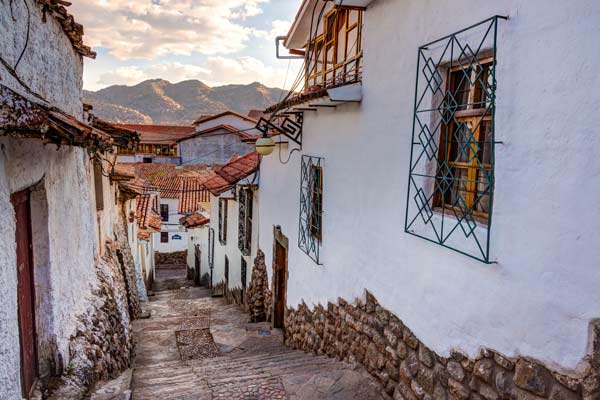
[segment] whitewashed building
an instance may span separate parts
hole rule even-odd
[[[86,386],[110,373],[116,373],[128,367],[132,353],[130,322],[139,312],[134,272],[121,211],[120,191],[113,179],[111,167],[116,146],[128,146],[136,141],[132,132],[117,129],[86,114],[82,102],[83,57],[95,57],[94,53],[82,43],[82,27],[75,22],[61,3],[29,0],[24,2],[0,2],[0,287],[2,294],[2,310],[0,314],[0,398],[9,400],[27,398],[34,392],[39,393],[50,380],[53,384],[49,398],[79,398],[87,392]],[[90,353],[92,337],[113,337],[102,351]],[[101,131],[105,127],[111,128],[111,134]],[[98,325],[100,318],[110,322]]]
[[[246,154],[254,150],[254,143],[259,132],[255,129],[257,121],[249,117],[230,111],[218,114],[201,117],[194,122],[195,132],[177,140],[182,164],[226,164],[232,156]]]
[[[259,156],[255,151],[233,160],[219,169],[202,185],[210,191],[210,222],[208,236],[208,260],[210,284],[216,292],[223,294],[236,303],[242,305],[247,304],[246,297],[252,271],[252,265],[258,249],[258,176]]]
[[[600,196],[600,162],[597,156],[600,97],[596,38],[600,35],[600,3],[529,0],[484,2],[469,0],[446,2],[355,0],[328,2],[305,0],[283,44],[295,54],[305,54],[304,84],[299,93],[266,111],[289,117],[287,135],[277,136],[274,154],[263,158],[260,169],[259,248],[264,251],[274,294],[274,324],[285,326],[288,345],[362,361],[394,398],[411,399],[434,394],[461,398],[527,398],[531,396],[593,399],[599,396],[600,335],[594,321],[600,316],[600,252],[599,209],[591,204]],[[342,310],[349,316],[337,325],[344,330],[345,346],[319,324],[307,330],[304,321],[339,320]],[[387,325],[370,326],[353,323],[365,309],[389,311],[360,321]],[[425,378],[438,366],[454,373],[449,381]],[[352,304],[355,298],[364,299],[355,306],[336,301],[340,297]],[[261,122],[272,133],[278,127]],[[561,373],[574,379],[568,385]]]

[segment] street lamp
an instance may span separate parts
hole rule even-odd
[[[274,141],[264,133],[260,138],[256,140],[256,145],[255,143],[256,150],[259,154],[265,156],[269,155],[273,152],[275,145]]]

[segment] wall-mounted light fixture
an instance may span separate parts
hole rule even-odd
[[[267,133],[263,133],[262,137],[256,140],[256,145],[255,143],[256,150],[259,154],[263,156],[267,156],[271,154],[273,152],[275,144],[272,138],[268,137]]]

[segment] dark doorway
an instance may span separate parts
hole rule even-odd
[[[201,252],[200,247],[199,245],[195,245],[195,255],[194,260],[195,258],[194,271],[195,275],[194,276],[194,281],[196,285],[200,285],[201,283]]]
[[[153,163],[153,162],[152,158],[148,157],[144,157],[143,159],[143,163]]]
[[[246,285],[247,277],[247,263],[243,256],[241,258],[241,278],[242,294],[241,298],[242,300],[242,304],[245,308],[246,304],[246,289],[247,283]]]
[[[226,254],[225,257],[225,265],[224,269],[225,279],[225,291],[226,293],[228,289],[229,277],[229,260]]]
[[[273,326],[275,328],[284,328],[286,300],[287,267],[287,248],[276,239],[274,249],[274,276],[273,285],[274,289]]]
[[[31,223],[31,214],[30,191],[22,191],[11,196],[11,201],[15,210],[16,220],[17,270],[18,310],[21,364],[22,391],[24,397],[28,398],[38,373],[34,306],[35,302],[34,280]]]

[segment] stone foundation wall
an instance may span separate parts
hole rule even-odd
[[[255,258],[251,276],[251,279],[248,291],[248,310],[252,322],[261,322],[270,321],[271,317],[271,291],[269,288],[269,283],[265,261],[265,254],[259,249]]]
[[[166,253],[155,252],[155,264],[157,268],[164,268],[170,266],[183,266],[187,265],[187,251],[179,251]]]
[[[79,323],[77,330],[71,338],[69,348],[69,363],[61,370],[57,371],[59,376],[51,378],[45,385],[44,398],[55,400],[64,399],[80,399],[85,397],[90,387],[98,381],[115,378],[123,371],[129,367],[134,353],[134,341],[131,330],[130,313],[132,302],[128,299],[127,280],[123,272],[118,251],[114,246],[107,246],[106,256],[97,264],[98,289],[94,291],[88,311],[78,317]]]
[[[367,292],[366,301],[358,300],[353,305],[340,298],[337,304],[329,303],[326,308],[320,305],[312,310],[302,303],[297,310],[288,308],[286,318],[286,346],[361,364],[380,382],[386,392],[396,400],[468,400],[497,400],[504,399],[537,400],[543,399],[558,400],[600,400],[600,320],[592,323],[592,350],[586,361],[588,365],[585,373],[575,376],[562,375],[538,362],[523,357],[511,358],[488,349],[482,349],[480,356],[472,360],[459,352],[453,352],[449,358],[441,357],[429,349],[394,315],[379,305],[375,298]]]

